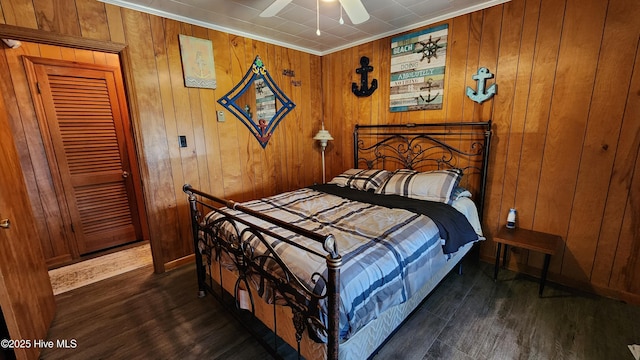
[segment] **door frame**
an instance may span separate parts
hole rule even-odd
[[[112,89],[109,96],[118,146],[119,153],[122,164],[122,170],[130,173],[129,179],[122,180],[126,189],[130,213],[137,240],[148,240],[148,235],[143,232],[143,225],[146,221],[140,202],[142,191],[139,167],[136,160],[137,156],[132,141],[131,125],[120,64],[118,66],[88,63],[23,55],[23,60],[46,154],[54,184],[61,208],[68,213],[62,219],[69,218],[71,224],[65,224],[65,228],[71,227],[72,233],[68,235],[75,238],[75,245],[69,247],[75,250],[75,259],[87,253],[105,249],[86,249],[86,242],[87,238],[81,219],[74,192],[74,185],[70,183],[70,175],[63,175],[68,167],[65,149],[56,146],[56,141],[62,141],[61,134],[55,135],[58,127],[51,124],[59,124],[55,109],[48,111],[46,96],[48,88],[50,97],[49,74],[45,75],[47,79],[40,78],[37,71],[38,67],[53,68],[60,73],[70,69],[75,73],[67,76],[92,76],[97,73],[113,75],[105,77],[105,84],[109,82],[112,86],[104,85]],[[119,245],[111,242],[106,248]],[[51,97],[49,102],[54,103]],[[110,83],[106,78],[112,79]]]
[[[0,38],[6,38],[36,43],[53,45],[109,53],[118,54],[121,66],[131,127],[133,133],[132,144],[127,145],[135,156],[131,159],[139,173],[143,173],[139,160],[144,158],[138,145],[141,141],[139,109],[134,94],[134,88],[132,68],[128,45],[109,41],[102,41],[66,35],[56,34],[41,30],[24,28],[12,25],[0,24]],[[161,250],[161,245],[154,242],[149,236],[147,203],[145,198],[146,194],[144,181],[140,178],[142,193],[137,195],[144,239],[149,239],[152,254],[155,273],[163,273],[165,270],[163,265],[164,261]]]
[[[0,166],[3,170],[0,176],[0,186],[4,191],[0,198],[0,220],[5,220],[0,232],[0,306],[9,334],[13,340],[23,341],[21,346],[13,346],[13,351],[17,359],[38,359],[41,349],[34,345],[33,341],[45,338],[55,315],[56,305],[41,246],[38,236],[31,236],[35,223],[32,209],[30,205],[21,165],[6,113],[4,99],[0,96],[0,134],[3,139],[0,149]],[[3,348],[0,357],[5,352]]]

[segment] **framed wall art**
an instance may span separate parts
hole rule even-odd
[[[212,43],[210,40],[197,38],[180,34],[179,39],[184,78],[186,87],[207,88],[216,89],[216,78]]]
[[[235,116],[246,126],[264,149],[267,145],[277,126],[284,117],[295,108],[295,105],[278,86],[268,72],[260,56],[256,56],[253,63],[244,76],[227,94],[218,99],[218,103]]]
[[[396,112],[418,110],[437,110],[442,109],[444,89],[444,79],[446,59],[448,24],[438,26],[391,38],[391,53],[390,112]]]

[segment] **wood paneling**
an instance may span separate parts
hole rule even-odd
[[[553,257],[549,279],[627,299],[639,299],[636,270],[639,266],[638,173],[636,164],[640,145],[639,99],[640,79],[638,5],[634,0],[517,0],[449,20],[449,34],[443,110],[389,113],[389,37],[320,57],[89,0],[68,0],[53,3],[27,0],[0,0],[0,23],[57,32],[62,36],[81,35],[85,41],[102,40],[129,45],[123,53],[134,127],[150,223],[150,235],[163,263],[189,254],[186,202],[180,188],[185,181],[223,197],[242,201],[321,181],[320,154],[317,144],[310,140],[322,122],[335,138],[327,148],[327,179],[352,166],[351,136],[354,124],[492,120],[496,122],[485,230],[490,240],[482,245],[482,257],[490,261],[496,249],[491,237],[504,222],[509,208],[518,208],[518,226],[562,235],[564,242],[560,253]],[[25,98],[17,54],[75,57],[76,61],[102,62],[102,56],[92,51],[57,50],[29,44],[18,50],[4,49],[0,56],[0,83],[23,166],[29,189],[42,186],[33,206],[42,222],[37,229],[53,240],[60,231],[41,214],[57,215],[38,140],[28,138],[34,130],[33,112]],[[263,151],[246,128],[226,111],[226,122],[216,122],[216,111],[223,109],[215,102],[240,79],[255,56],[260,54],[273,77],[298,106],[284,119]],[[177,34],[207,38],[213,41],[218,89],[186,89],[182,82]],[[466,86],[477,87],[471,76],[483,65],[493,72],[500,89],[494,99],[479,106],[464,95]],[[369,56],[380,88],[369,98],[357,98],[351,92],[351,83],[360,81],[355,71],[361,56]],[[522,252],[512,258],[510,266],[537,273],[543,263],[540,255]],[[77,11],[68,24],[58,21],[64,8]],[[189,147],[177,148],[177,135],[187,135]],[[296,78],[282,76],[282,69],[295,70]],[[293,86],[290,80],[301,81],[302,87]]]
[[[585,1],[531,0],[513,0],[504,4],[449,20],[449,34],[443,110],[397,113],[388,112],[388,65],[375,54],[388,54],[390,37],[324,56],[323,61],[324,110],[327,127],[336,139],[327,149],[327,177],[331,178],[351,166],[350,132],[354,124],[451,121],[493,120],[495,125],[490,166],[489,185],[484,229],[490,239],[482,245],[481,256],[492,261],[496,248],[490,237],[504,224],[509,208],[518,208],[518,226],[561,235],[564,239],[560,252],[552,258],[549,279],[640,303],[636,274],[640,249],[637,189],[637,159],[640,146],[638,50],[640,28],[637,22],[640,8],[634,0]],[[354,71],[362,54],[370,57],[381,88],[366,101],[368,105],[378,104],[380,111],[359,105],[364,101],[350,93],[350,82],[359,80]],[[492,100],[479,105],[464,96],[466,86],[477,87],[471,77],[482,65],[494,72],[499,94]],[[510,266],[537,274],[542,265],[541,255],[520,251],[511,258]]]
[[[554,85],[541,170],[536,209],[534,215],[534,228],[541,228],[548,232],[562,235],[568,245],[573,240],[566,237],[573,208],[573,201],[575,197],[576,181],[589,111],[590,98],[595,95],[594,82],[600,44],[592,39],[601,39],[607,3],[600,0],[592,0],[579,3],[568,1],[565,10],[565,16],[556,68]],[[563,249],[552,258],[550,272],[561,273],[566,258],[580,256],[580,254],[568,252],[569,248]]]
[[[569,232],[567,239],[567,247],[572,254],[580,254],[580,256],[565,257],[563,264],[563,273],[572,278],[589,277],[592,273],[592,267],[596,252],[598,236],[602,223],[592,219],[603,219],[607,192],[601,190],[608,188],[610,178],[598,174],[611,174],[618,143],[623,117],[627,103],[627,96],[601,96],[601,94],[625,94],[629,89],[638,39],[632,32],[625,31],[625,23],[633,22],[637,14],[628,2],[620,1],[610,1],[606,15],[606,20],[595,78],[594,91],[591,99],[575,194],[591,194],[591,196],[576,196],[573,207],[581,209],[571,217]],[[633,160],[629,159],[627,164],[632,164]],[[616,66],[608,66],[604,64],[616,64]]]
[[[593,283],[602,286],[607,286],[612,275],[614,259],[624,217],[628,214],[626,206],[621,206],[619,196],[624,197],[629,196],[630,190],[635,189],[637,197],[638,182],[638,174],[635,175],[635,187],[632,186],[633,169],[630,165],[638,155],[640,147],[640,128],[637,124],[640,114],[640,102],[637,98],[640,94],[640,60],[640,46],[636,46],[636,53],[632,79],[625,106],[625,110],[621,125],[615,158],[607,191],[608,194],[618,194],[618,196],[607,196],[602,221],[602,227],[598,235],[596,252],[592,272]]]
[[[122,61],[141,172],[152,247],[161,272],[163,264],[188,256],[192,250],[186,195],[182,191],[183,184],[188,183],[219,196],[235,200],[247,200],[312,184],[321,180],[320,153],[312,137],[320,127],[322,112],[320,101],[322,94],[321,61],[319,57],[241,37],[178,22],[91,0],[64,0],[55,2],[24,0],[0,0],[0,23],[16,27],[0,29],[18,38],[34,40],[15,50],[3,47],[0,53],[0,82],[14,136],[18,145],[33,208],[47,257],[62,261],[70,258],[71,250],[63,234],[72,232],[61,228],[57,220],[62,213],[44,153],[20,57],[28,55],[100,64],[118,62],[118,52]],[[282,120],[266,148],[262,149],[249,130],[230,113],[225,111],[226,122],[217,122],[216,111],[224,109],[215,101],[227,92],[241,79],[256,55],[260,55],[273,78],[296,105],[295,110]],[[185,88],[177,34],[183,34],[212,40],[217,78],[217,90]],[[24,32],[23,28],[53,32],[60,41],[55,42]],[[178,148],[178,135],[186,135],[188,147]],[[295,70],[296,78],[282,76],[282,69]],[[291,85],[291,80],[301,81],[301,87]],[[101,44],[108,50],[100,51]]]
[[[78,21],[81,28],[81,37],[99,40],[110,40],[109,25],[107,21],[107,17],[104,3],[92,0],[75,0],[78,14]]]
[[[38,23],[38,27],[43,30],[71,35],[80,36],[81,34],[77,14],[76,5],[74,2],[66,1],[34,0],[35,8],[37,8],[36,17]]]
[[[14,25],[31,29],[38,29],[37,18],[38,11],[35,10],[33,0],[1,0],[0,4],[3,9],[5,24]],[[60,16],[64,16],[62,13]]]

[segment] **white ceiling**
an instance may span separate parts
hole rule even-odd
[[[323,55],[454,17],[506,2],[510,0],[361,0],[371,17],[364,23],[353,25],[347,15],[343,11],[344,25],[339,25],[340,11],[339,1],[329,2],[320,1],[320,36],[316,36],[316,0],[294,0],[274,17],[266,18],[258,16],[275,0],[98,0],[108,3],[192,24],[254,39],[318,55]]]

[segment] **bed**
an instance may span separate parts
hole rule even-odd
[[[231,305],[233,312],[275,357],[293,357],[309,359],[359,359],[372,356],[439,283],[483,237],[481,228],[491,135],[491,122],[426,124],[356,125],[354,132],[354,166],[327,182],[240,204],[216,197],[185,185],[190,203],[199,295],[212,294],[224,304]]]

